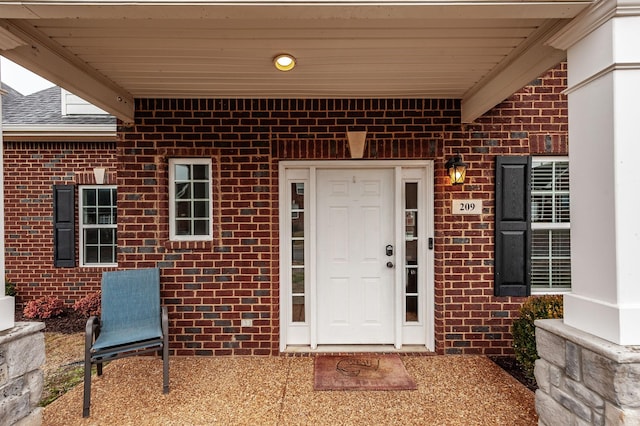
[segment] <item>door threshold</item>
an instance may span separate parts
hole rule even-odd
[[[436,354],[422,345],[403,345],[399,350],[393,345],[319,345],[314,349],[307,345],[302,346],[292,345],[288,345],[283,353],[286,354],[303,354],[352,353],[388,353],[411,354]]]

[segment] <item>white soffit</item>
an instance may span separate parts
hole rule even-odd
[[[0,53],[128,122],[133,121],[133,98],[396,98],[450,98],[462,100],[463,121],[471,121],[563,59],[565,53],[545,45],[546,41],[591,2],[587,1],[397,1],[375,2],[347,1],[226,1],[104,1],[96,2],[39,0],[19,2],[0,0]],[[272,58],[279,53],[289,53],[296,57],[298,65],[290,73],[280,73],[272,66]],[[4,37],[25,41],[26,45],[2,44]]]

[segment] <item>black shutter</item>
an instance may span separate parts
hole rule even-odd
[[[530,191],[531,159],[527,156],[499,156],[496,160],[496,195],[495,218],[495,279],[494,295],[499,296],[530,296],[531,242],[530,209]]]
[[[53,185],[53,211],[54,233],[53,237],[54,249],[54,267],[75,267],[75,185]]]

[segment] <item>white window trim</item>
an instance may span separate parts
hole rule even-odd
[[[531,230],[544,230],[567,229],[571,229],[571,220],[570,222],[556,223],[535,222],[531,222]],[[567,289],[539,288],[531,286],[531,295],[551,295],[566,294],[571,292],[571,288]],[[569,163],[569,156],[532,156],[532,162],[565,162]],[[530,196],[533,197],[533,190]]]
[[[84,235],[84,229],[93,227],[98,228],[112,228],[116,229],[116,250],[117,248],[117,223],[107,225],[103,224],[91,225],[85,225],[83,217],[83,191],[86,189],[117,189],[117,185],[80,185],[78,193],[78,203],[79,243],[79,249],[78,247],[79,255],[80,267],[113,267],[117,266],[117,262],[113,263],[86,263],[85,260]],[[117,259],[117,252],[116,257]]]
[[[212,188],[213,184],[212,175],[213,168],[211,158],[173,158],[169,160],[169,229],[171,241],[213,241],[213,209]],[[174,164],[205,165],[209,166],[209,191],[208,195],[209,201],[209,224],[208,235],[176,235],[175,218],[176,220],[175,203],[175,177]]]

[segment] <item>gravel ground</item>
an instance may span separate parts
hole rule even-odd
[[[537,425],[533,393],[486,357],[478,356],[407,356],[402,359],[409,374],[417,381],[417,391],[313,391],[313,358],[285,357],[171,357],[170,394],[161,394],[162,361],[151,357],[128,358],[109,363],[102,377],[93,380],[91,418],[82,419],[82,385],[77,386],[44,409],[44,425],[287,425]]]
[[[84,334],[80,333],[72,334],[53,333],[45,332],[46,362],[43,369],[46,378],[49,375],[54,374],[56,370],[63,366],[80,361],[84,360]]]

